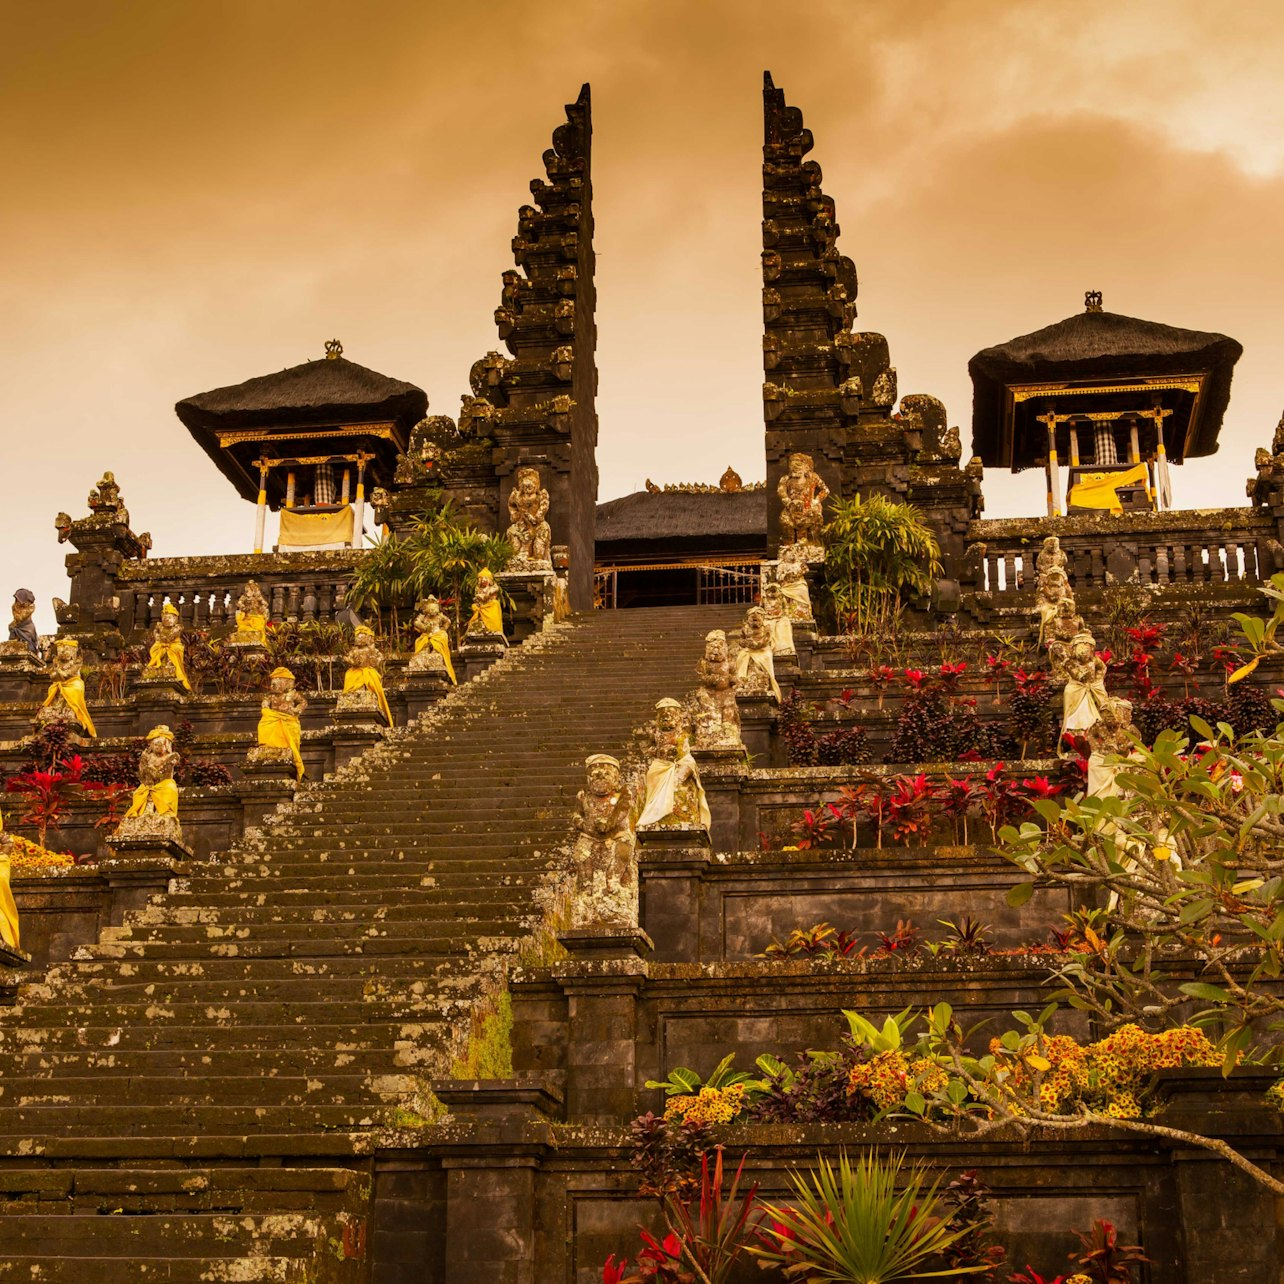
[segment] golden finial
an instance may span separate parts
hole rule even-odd
[[[342,343],[337,339],[332,339],[325,342],[325,353],[326,359],[332,360],[337,359],[342,356],[343,350]]]
[[[1090,313],[1095,312],[1099,313],[1103,311],[1103,296],[1101,291],[1096,290],[1085,291],[1085,311]]]

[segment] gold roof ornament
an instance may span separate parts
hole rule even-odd
[[[1085,291],[1085,311],[1090,313],[1094,312],[1099,313],[1103,311],[1103,295],[1101,291],[1097,290]]]
[[[735,493],[743,490],[743,480],[730,464],[720,478],[719,487],[723,492]]]
[[[325,341],[325,356],[327,360],[335,360],[342,356],[343,350],[343,345],[337,338]]]

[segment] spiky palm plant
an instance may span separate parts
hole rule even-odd
[[[815,1168],[806,1173],[789,1172],[794,1201],[788,1206],[764,1205],[763,1246],[749,1250],[763,1263],[782,1267],[786,1278],[841,1284],[889,1284],[893,1281],[949,1277],[981,1271],[982,1267],[940,1266],[941,1254],[972,1228],[950,1229],[947,1209],[938,1194],[939,1179],[928,1186],[926,1170],[918,1166],[905,1169],[903,1152],[881,1159],[871,1151],[851,1163],[845,1151],[840,1151],[836,1168],[820,1155]]]

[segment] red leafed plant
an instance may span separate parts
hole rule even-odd
[[[791,829],[796,838],[795,845],[802,851],[823,845],[834,822],[834,815],[818,809],[814,811],[808,809],[803,812],[802,818],[792,824]]]
[[[902,679],[907,689],[914,693],[923,690],[928,678],[926,674],[921,670],[905,668],[902,674]]]
[[[964,660],[955,662],[942,662],[939,667],[938,673],[943,686],[948,690],[955,690],[958,681],[967,669],[967,664]]]
[[[915,777],[901,776],[894,781],[894,789],[887,799],[887,814],[894,838],[908,845],[911,838],[926,832],[931,823],[928,808],[935,795],[935,790],[925,774],[921,773]]]
[[[603,1268],[603,1284],[643,1284],[646,1280],[670,1284],[725,1284],[757,1228],[756,1183],[741,1196],[739,1190],[745,1161],[743,1157],[724,1192],[723,1147],[716,1146],[712,1166],[708,1151],[702,1156],[700,1191],[689,1199],[673,1196],[665,1197],[663,1204],[668,1233],[661,1241],[646,1230],[640,1230],[643,1246],[636,1256],[637,1272],[625,1275],[627,1260],[616,1263],[613,1253]]]
[[[870,680],[876,687],[878,691],[878,709],[882,709],[884,705],[885,690],[889,682],[896,676],[895,671],[890,665],[882,664],[870,671],[869,676]]]
[[[80,783],[85,765],[79,755],[74,755],[70,760],[57,762],[49,770],[30,770],[11,777],[6,783],[6,790],[23,796],[26,801],[26,808],[19,822],[37,829],[39,846],[46,847],[46,834],[50,829],[57,831],[70,800],[70,791]]]
[[[1083,1268],[1095,1284],[1132,1284],[1135,1278],[1131,1266],[1152,1261],[1144,1255],[1140,1245],[1124,1245],[1119,1243],[1117,1228],[1106,1219],[1095,1219],[1089,1231],[1075,1231],[1084,1250],[1081,1254],[1073,1251],[1069,1255],[1071,1261]]]
[[[968,814],[975,804],[977,797],[977,789],[971,777],[967,776],[957,779],[947,776],[938,789],[938,799],[944,813],[954,821],[956,842],[960,837],[959,828],[961,823],[961,840],[965,845],[968,841],[967,824]]]

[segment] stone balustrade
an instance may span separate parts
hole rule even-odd
[[[1284,565],[1277,522],[1270,513],[1246,508],[1127,514],[1123,519],[1103,512],[1056,518],[980,520],[970,523],[966,536],[972,554],[965,559],[965,588],[996,595],[1035,590],[1035,559],[1046,536],[1057,535],[1068,560],[1067,572],[1075,590],[1098,588],[1134,577],[1142,584],[1155,586],[1186,585],[1252,584],[1268,578]]]
[[[127,636],[146,632],[159,618],[166,600],[177,605],[184,628],[216,630],[234,624],[237,599],[248,581],[254,578],[268,601],[272,621],[332,622],[344,605],[346,592],[363,551],[347,549],[308,553],[126,560],[117,574],[120,631]]]

